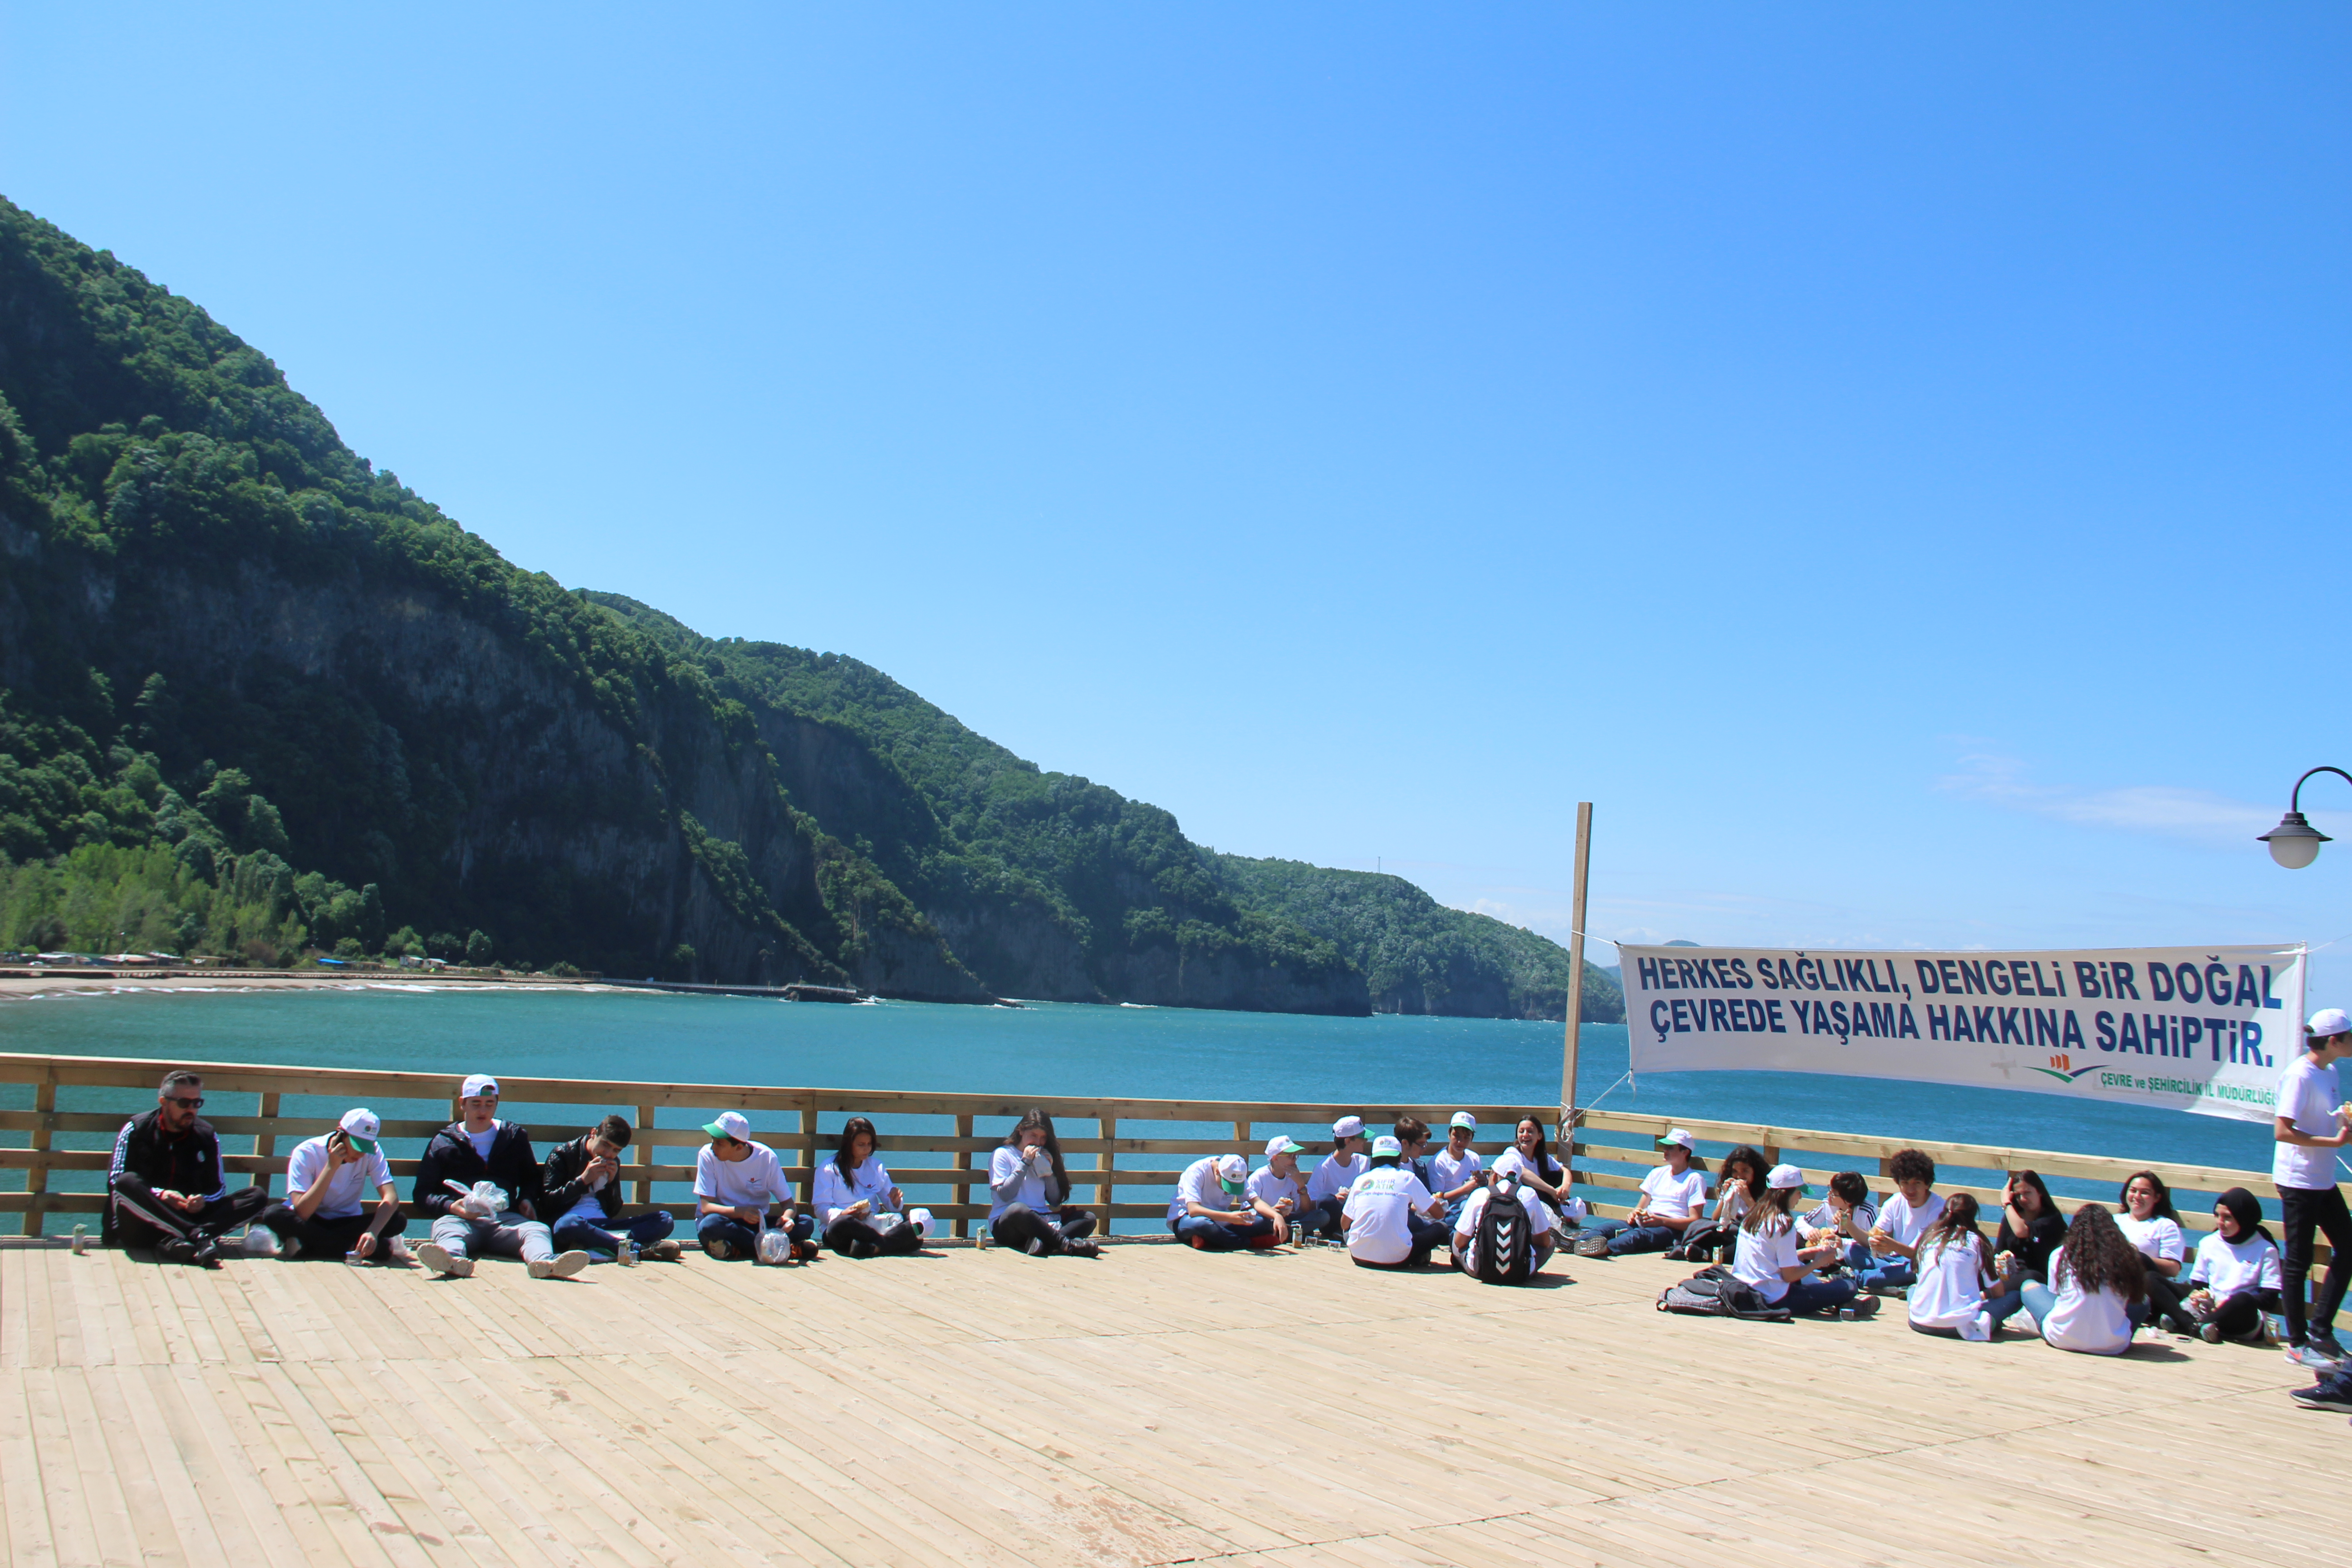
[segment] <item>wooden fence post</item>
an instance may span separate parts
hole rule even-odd
[[[801,1124],[799,1141],[803,1153],[803,1163],[810,1168],[810,1176],[800,1185],[800,1203],[804,1209],[813,1204],[814,1170],[817,1161],[817,1097],[813,1093],[803,1097],[803,1103],[799,1114]]]
[[[1111,1146],[1116,1141],[1117,1117],[1097,1118],[1098,1135],[1106,1146],[1097,1159],[1102,1174],[1097,1186],[1097,1224],[1099,1235],[1108,1239],[1112,1228],[1112,1206],[1114,1200],[1114,1184],[1112,1173],[1115,1166],[1115,1156]]]
[[[636,1163],[649,1169],[654,1163],[654,1145],[649,1138],[642,1135],[651,1132],[655,1125],[657,1107],[644,1103],[637,1108],[639,1136],[636,1141]],[[635,1203],[645,1205],[651,1203],[651,1179],[649,1175],[640,1175],[635,1182]]]
[[[259,1098],[258,1114],[264,1121],[274,1121],[280,1114],[281,1095],[277,1091],[264,1091]],[[257,1158],[266,1160],[274,1156],[277,1140],[275,1131],[257,1131],[254,1142],[254,1153]],[[261,1173],[261,1183],[266,1192],[274,1186],[275,1173],[265,1168]],[[293,1196],[289,1189],[289,1197]]]
[[[961,1146],[962,1142],[972,1138],[974,1118],[969,1114],[958,1114],[955,1118],[956,1136],[959,1142],[956,1163],[957,1168],[969,1174],[974,1151]],[[971,1219],[960,1214],[953,1221],[953,1235],[960,1239],[972,1236]],[[954,1184],[955,1202],[960,1209],[970,1203],[971,1183],[967,1180]]]
[[[52,1146],[57,1086],[53,1079],[38,1085],[36,1093],[36,1110],[38,1115],[28,1146],[35,1153],[47,1152]],[[31,1237],[42,1234],[42,1198],[47,1190],[48,1172],[46,1163],[36,1163],[26,1173],[27,1208],[21,1227],[21,1235]]]

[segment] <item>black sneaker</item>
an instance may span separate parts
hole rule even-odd
[[[2352,1411],[2352,1376],[2333,1375],[2323,1378],[2313,1387],[2292,1391],[2289,1395],[2299,1406],[2310,1409]]]
[[[195,1256],[188,1260],[200,1268],[218,1268],[221,1265],[220,1237],[214,1236],[201,1236],[196,1238]]]
[[[155,1244],[154,1252],[159,1262],[190,1265],[198,1264],[197,1250],[194,1244],[184,1238],[168,1237]]]
[[[1092,1237],[1083,1237],[1066,1242],[1064,1249],[1066,1256],[1087,1258],[1095,1258],[1100,1256],[1100,1244]]]
[[[2339,1362],[2347,1359],[2347,1353],[2344,1346],[2338,1342],[2331,1329],[2305,1330],[2305,1345]]]

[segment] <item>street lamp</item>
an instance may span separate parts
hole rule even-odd
[[[2333,766],[2322,766],[2307,771],[2297,782],[2291,797],[2290,806],[2277,827],[2257,838],[2268,844],[2273,859],[2282,867],[2292,869],[2308,867],[2315,858],[2321,846],[2331,838],[2311,826],[2299,809],[2300,785],[2316,773],[2328,773],[2352,783],[2352,774]]]

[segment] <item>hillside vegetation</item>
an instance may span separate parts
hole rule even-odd
[[[437,955],[708,980],[847,982],[888,994],[973,1002],[997,995],[1358,1014],[1380,1005],[1458,1012],[1475,997],[1527,1016],[1565,956],[1535,937],[1428,905],[1372,930],[1345,872],[1251,873],[1187,839],[1171,814],[1079,777],[1041,772],[857,660],[773,644],[710,639],[626,597],[574,591],[505,561],[484,541],[352,451],[263,354],[140,272],[0,201],[0,947],[209,952],[277,963],[310,952]]]

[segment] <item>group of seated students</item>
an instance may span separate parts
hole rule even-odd
[[[1538,1270],[1571,1229],[1582,1258],[1675,1249],[1687,1258],[1719,1257],[1769,1305],[1822,1314],[1901,1289],[1916,1331],[1984,1342],[2022,1310],[2049,1343],[2072,1351],[2119,1354],[2146,1322],[2210,1340],[2261,1341],[2263,1315],[2282,1310],[2282,1258],[2255,1195],[2242,1187],[2222,1193],[2192,1260],[2167,1185],[2153,1171],[2135,1172],[2119,1193],[2120,1214],[2086,1203],[2068,1221],[2036,1172],[2010,1174],[1991,1238],[1972,1194],[1937,1194],[1933,1162],[1907,1148],[1888,1162],[1896,1191],[1877,1205],[1858,1172],[1835,1173],[1822,1202],[1803,1209],[1804,1173],[1741,1144],[1727,1154],[1714,1204],[1689,1132],[1670,1130],[1628,1220],[1587,1220],[1536,1119],[1523,1119],[1491,1168],[1475,1148],[1476,1118],[1460,1111],[1433,1154],[1426,1124],[1407,1115],[1377,1139],[1351,1114],[1332,1125],[1334,1152],[1305,1173],[1295,1140],[1272,1138],[1255,1173],[1240,1154],[1207,1155],[1182,1172],[1167,1218],[1175,1237],[1202,1250],[1275,1247],[1318,1237],[1342,1239],[1354,1263],[1371,1268],[1422,1268],[1443,1244],[1455,1267],[1475,1273],[1479,1222],[1499,1180],[1512,1177]],[[404,1216],[372,1110],[355,1109],[290,1152],[283,1200],[258,1185],[231,1194],[197,1074],[179,1070],[163,1080],[156,1109],[127,1122],[117,1138],[110,1179],[109,1238],[173,1261],[216,1267],[226,1232],[250,1226],[247,1249],[292,1258],[407,1263]],[[595,1261],[677,1260],[673,1215],[621,1202],[619,1158],[634,1130],[616,1114],[537,1160],[526,1128],[499,1117],[497,1079],[478,1073],[462,1082],[458,1120],[435,1133],[419,1163],[412,1197],[430,1220],[414,1259],[443,1276],[468,1277],[479,1258],[520,1258],[532,1278],[569,1278]],[[706,1124],[694,1182],[696,1242],[717,1261],[805,1262],[823,1246],[853,1259],[918,1250],[934,1229],[929,1210],[910,1208],[878,1156],[873,1122],[852,1116],[814,1178],[811,1210],[797,1205],[780,1161],[737,1111]],[[989,1232],[998,1244],[1036,1257],[1098,1255],[1094,1213],[1076,1207],[1051,1117],[1033,1109],[991,1155]]]

